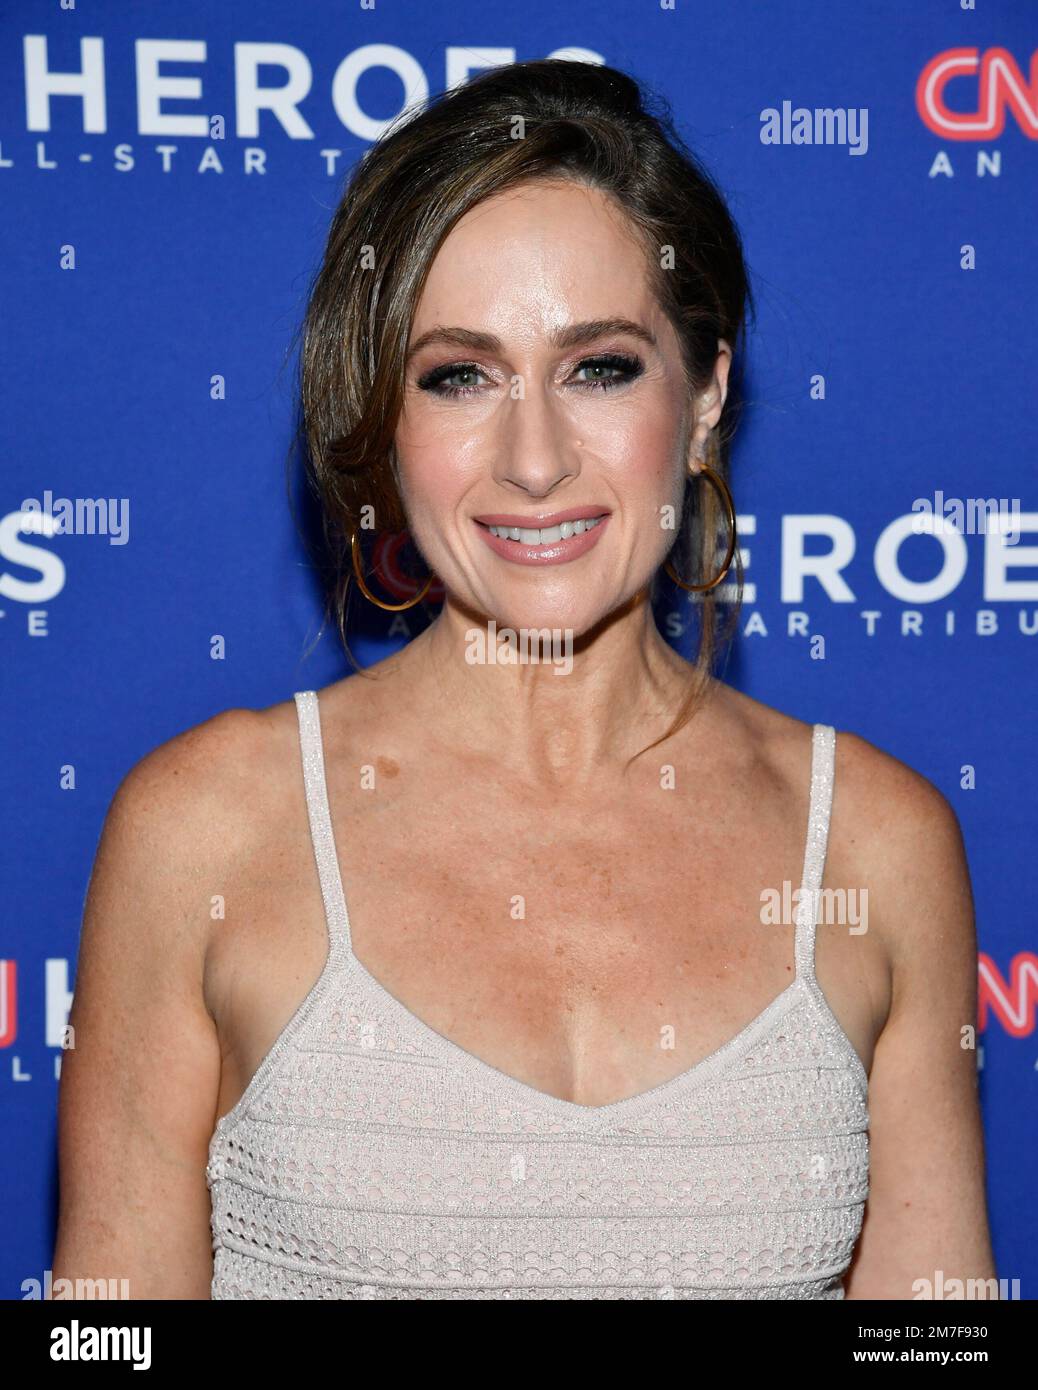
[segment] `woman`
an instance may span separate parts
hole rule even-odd
[[[230,710],[163,746],[133,769],[111,805],[91,883],[61,1096],[61,1218],[54,1277],[120,1271],[135,1297],[446,1298],[910,1298],[922,1279],[991,1276],[974,1056],[960,1041],[975,1019],[975,944],[967,866],[953,810],[929,782],[852,734],[805,723],[732,691],[713,675],[716,594],[735,547],[724,469],[733,409],[728,383],[748,293],[738,234],[715,187],[626,75],[606,67],[549,60],[493,69],[397,127],[361,161],[336,214],[305,324],[303,406],[314,477],[347,582],[386,605],[359,541],[365,530],[408,531],[446,594],[441,614],[417,639],[367,673],[261,711]],[[654,624],[650,599],[661,566],[698,597],[700,646],[695,666],[673,653]],[[821,888],[867,892],[867,927],[824,920]],[[500,630],[560,632],[568,664],[553,647],[508,662]],[[773,925],[762,903],[797,887],[797,913]]]

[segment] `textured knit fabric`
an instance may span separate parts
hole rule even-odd
[[[868,1080],[863,1066],[814,979],[814,947],[833,787],[835,730],[815,724],[807,838],[795,933],[795,979],[738,1035],[681,1075],[638,1095],[593,1108],[544,1094],[484,1062],[436,1032],[389,994],[354,956],[328,804],[316,693],[297,693],[305,790],[331,949],[320,977],[272,1046],[237,1105],[215,1126],[206,1173],[212,1201],[213,1299],[840,1299],[868,1193]]]

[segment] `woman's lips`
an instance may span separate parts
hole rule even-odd
[[[501,516],[475,521],[480,534],[488,546],[502,558],[516,564],[538,566],[563,564],[579,558],[597,544],[609,521],[609,513],[600,514],[591,528],[567,537],[562,536],[542,544],[532,544],[521,539],[516,540],[492,534],[489,525],[502,529],[514,524],[521,530],[557,530],[565,522],[567,530],[575,521],[593,520],[594,516],[585,510],[557,514],[543,519],[536,525],[519,526],[519,518]]]

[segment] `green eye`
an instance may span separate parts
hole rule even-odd
[[[607,390],[630,382],[643,372],[643,365],[638,358],[620,354],[606,354],[583,362],[577,367],[577,372],[605,370],[617,373],[611,376],[604,376],[578,383],[578,385],[591,389]]]
[[[422,376],[417,383],[420,389],[442,397],[468,396],[477,393],[478,386],[460,386],[444,385],[452,378],[461,377],[484,376],[481,370],[475,363],[453,363],[438,367]]]

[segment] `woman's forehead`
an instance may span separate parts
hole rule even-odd
[[[439,324],[456,324],[504,337],[531,330],[546,336],[569,324],[597,319],[627,319],[652,329],[662,315],[651,289],[645,251],[621,225],[608,207],[588,200],[589,189],[555,189],[526,193],[522,200],[499,195],[469,212],[450,232],[432,263],[415,316],[412,341]]]

